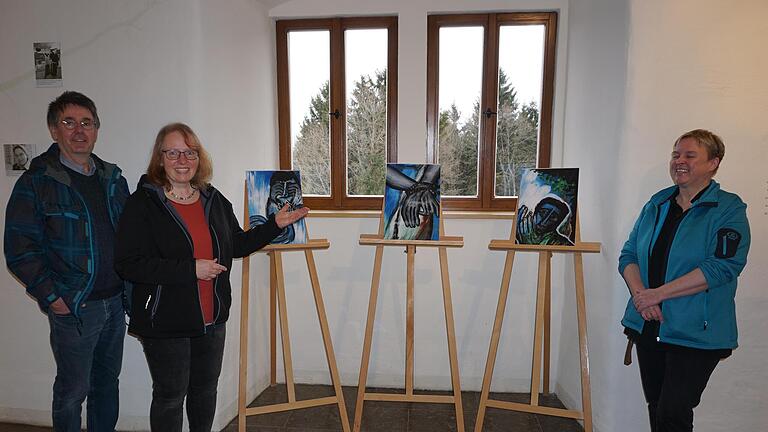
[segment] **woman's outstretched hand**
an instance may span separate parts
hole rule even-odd
[[[310,209],[307,207],[302,207],[291,211],[289,205],[285,204],[275,216],[275,221],[279,228],[283,228],[294,223],[307,215]]]

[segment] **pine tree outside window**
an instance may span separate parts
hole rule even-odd
[[[295,20],[277,20],[278,113],[281,169],[300,170],[305,204],[315,209],[380,209],[383,192],[386,162],[396,160],[397,64],[397,17],[372,17]]]
[[[445,208],[478,210],[515,209],[522,168],[548,167],[550,159],[555,46],[558,16],[553,12],[535,13],[474,14],[470,15],[433,15],[428,17],[427,102],[427,160],[441,164],[442,200]]]

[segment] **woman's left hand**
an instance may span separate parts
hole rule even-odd
[[[652,306],[647,308],[640,312],[641,316],[646,321],[656,320],[655,321],[663,322],[663,315],[660,306]]]
[[[650,307],[659,305],[663,300],[661,293],[658,289],[646,289],[631,297],[637,311],[641,312]]]
[[[294,223],[307,215],[310,209],[307,207],[302,207],[292,211],[291,212],[289,204],[285,204],[275,216],[275,221],[279,228],[283,228]]]

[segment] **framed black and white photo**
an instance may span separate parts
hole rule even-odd
[[[36,146],[33,144],[3,144],[6,173],[7,176],[16,176],[20,175],[27,170],[32,159],[36,154]]]
[[[61,49],[59,42],[36,42],[33,44],[34,52],[35,80],[37,87],[62,87]]]

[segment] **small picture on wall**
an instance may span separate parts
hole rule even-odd
[[[385,239],[412,240],[439,240],[440,196],[440,165],[428,164],[387,164],[385,193],[384,198],[384,209]]]
[[[521,178],[521,191],[518,199],[516,235],[516,243],[521,244],[544,245],[575,245],[575,236],[578,183],[578,168],[554,168],[552,169],[524,169]]]
[[[59,42],[33,42],[36,87],[62,87],[61,51]]]
[[[29,169],[29,164],[34,156],[36,155],[36,146],[33,144],[3,144],[6,173],[7,176],[17,176]]]
[[[286,203],[291,211],[303,207],[300,175],[299,171],[246,171],[246,179],[248,196],[249,228],[266,223],[269,217],[277,213]],[[293,224],[285,227],[279,236],[271,244],[302,244],[307,243],[307,235],[305,222],[303,218]]]

